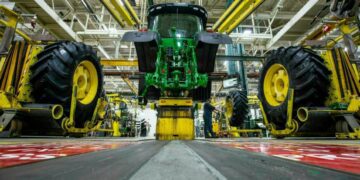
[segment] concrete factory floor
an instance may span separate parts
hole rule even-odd
[[[50,138],[23,138],[19,139],[0,139],[0,179],[139,179],[271,179],[360,179],[360,142],[329,139],[291,139],[279,140],[246,138],[242,139],[220,139],[185,141],[158,141],[146,139],[128,139],[100,138],[92,139],[88,138],[76,139]]]

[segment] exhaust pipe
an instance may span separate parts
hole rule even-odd
[[[64,112],[63,108],[61,105],[57,104],[23,104],[23,107],[20,109],[18,109],[19,113],[20,113],[23,115],[31,117],[38,117],[51,118],[57,120],[58,120],[63,116]]]
[[[63,115],[64,113],[63,107],[61,105],[57,104],[55,104],[52,108],[52,117],[56,120],[60,119]]]

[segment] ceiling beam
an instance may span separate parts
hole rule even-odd
[[[310,10],[319,0],[309,0],[289,21],[271,40],[267,43],[266,48],[269,49],[279,40],[280,40],[281,37],[292,27]]]
[[[229,36],[234,39],[232,40],[235,41],[238,39],[236,38],[245,39],[271,39],[272,37],[272,35],[270,34],[262,34],[264,33],[258,34],[254,34],[250,33],[252,34],[240,33],[231,33]]]
[[[43,0],[34,0],[35,3],[40,7],[41,7],[44,12],[60,26],[65,32],[67,34],[72,38],[72,40],[78,41],[82,41],[81,40],[75,32],[64,22],[50,6]]]
[[[97,47],[101,53],[105,56],[106,59],[111,59],[111,56],[106,52],[102,46],[103,45],[98,44],[100,45],[97,45]]]
[[[292,18],[293,18],[296,13],[297,12],[287,12],[281,11],[283,12],[278,12],[275,18],[275,19],[284,20],[288,20]],[[264,20],[271,19],[272,17],[271,13],[270,11],[267,11],[263,12],[254,14],[254,18],[258,20]],[[302,21],[311,21],[315,18],[314,17],[306,16],[299,19]]]
[[[82,35],[106,35],[113,36],[118,35],[122,36],[123,35],[127,32],[133,31],[135,30],[87,30],[83,31],[79,31],[75,34]]]

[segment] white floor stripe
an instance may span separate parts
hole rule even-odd
[[[135,180],[144,179],[156,179],[162,180],[166,179],[173,180],[193,179],[200,180],[205,179],[207,180],[218,179],[222,180],[227,178],[222,175],[222,174],[209,164],[203,159],[195,152],[189,147],[181,141],[171,141],[165,146],[145,164],[129,179]]]

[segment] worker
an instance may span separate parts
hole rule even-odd
[[[210,104],[210,98],[208,101],[204,103],[204,112],[203,116],[204,122],[204,130],[205,138],[212,138],[216,137],[213,131],[212,126],[212,112],[214,111],[221,112],[215,108],[215,107]]]

